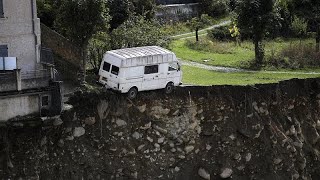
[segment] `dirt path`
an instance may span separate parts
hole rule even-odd
[[[261,71],[247,70],[243,69],[226,67],[220,66],[213,66],[199,63],[190,61],[180,60],[180,61],[182,65],[195,67],[203,69],[215,71],[222,72],[230,73],[231,72],[239,72],[252,73],[256,73],[260,72],[274,74],[298,74],[305,75],[320,74],[319,72],[299,72],[281,71]]]

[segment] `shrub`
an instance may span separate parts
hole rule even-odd
[[[314,47],[314,45],[310,44],[303,44],[299,43],[301,44],[292,44],[289,46],[283,49],[279,54],[275,55],[270,55],[272,56],[265,58],[267,59],[266,64],[268,66],[279,68],[285,68],[296,69],[310,67],[319,67],[320,65],[320,52],[315,52]]]
[[[232,39],[228,26],[220,26],[222,27],[213,28],[215,29],[208,30],[208,37],[212,40],[224,41],[228,40],[232,40]]]

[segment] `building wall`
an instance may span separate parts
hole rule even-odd
[[[36,0],[3,0],[4,17],[0,19],[0,45],[8,45],[8,51],[9,57],[17,57],[17,68],[20,68],[22,72],[31,71],[36,70],[36,66],[40,59],[40,21],[36,15]]]
[[[7,97],[3,99],[0,98],[0,104],[1,102],[0,111],[0,122],[4,122],[17,116],[24,116],[32,114],[40,113],[39,102],[40,104],[40,96],[38,95],[34,95],[32,96],[31,95],[27,96]]]

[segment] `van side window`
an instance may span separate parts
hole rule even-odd
[[[118,75],[119,73],[119,67],[112,65],[111,73],[115,75]]]
[[[105,71],[109,72],[110,70],[110,68],[111,64],[106,62],[104,62],[103,69]]]
[[[145,66],[145,69],[144,74],[149,74],[158,73],[158,65],[152,65],[150,66]]]

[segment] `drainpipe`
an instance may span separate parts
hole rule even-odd
[[[36,0],[31,0],[31,5],[32,21],[32,31],[34,35],[35,39],[35,46],[36,62],[39,63],[40,61],[40,39],[37,33],[41,33],[36,31],[37,29],[37,20],[38,20],[37,16],[36,12],[37,14]]]

